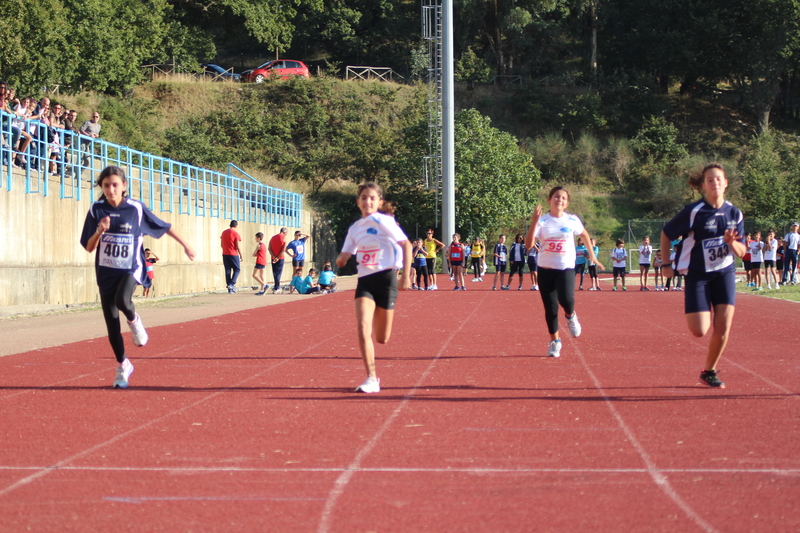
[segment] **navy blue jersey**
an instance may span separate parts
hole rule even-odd
[[[494,253],[500,256],[499,258],[497,257],[494,258],[494,264],[497,265],[502,264],[506,264],[508,260],[508,253],[506,245],[501,243],[497,243],[494,249]]]
[[[89,240],[96,231],[100,220],[107,216],[111,218],[109,230],[102,234],[97,247],[95,260],[97,281],[101,294],[107,294],[115,290],[121,276],[132,274],[138,283],[149,285],[151,281],[146,277],[143,235],[159,238],[167,232],[172,226],[157,217],[139,201],[126,198],[116,209],[104,199],[94,202],[87,213],[80,241],[82,246],[86,247]]]
[[[684,207],[682,211],[665,225],[663,230],[667,237],[672,240],[682,237],[676,256],[676,268],[680,274],[686,274],[688,270],[707,273],[716,272],[724,272],[735,269],[735,256],[730,246],[724,242],[723,236],[728,229],[736,229],[744,245],[744,231],[743,216],[740,210],[726,200],[718,210],[702,199]]]

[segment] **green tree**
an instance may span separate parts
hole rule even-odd
[[[531,157],[520,152],[517,140],[511,135],[492,127],[490,119],[472,108],[458,113],[455,120],[455,152],[456,174],[456,225],[463,233],[471,229],[473,235],[486,235],[496,228],[511,225],[530,214],[537,200],[540,184],[540,173],[533,165]]]

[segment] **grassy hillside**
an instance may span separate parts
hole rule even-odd
[[[791,130],[793,123],[777,120],[771,137],[756,140],[755,122],[731,92],[719,90],[705,95],[680,96],[675,89],[666,95],[618,78],[592,89],[550,79],[503,88],[479,84],[474,90],[459,84],[456,93],[458,109],[474,108],[492,119],[493,126],[517,137],[521,151],[531,156],[543,179],[542,195],[552,184],[567,184],[572,191],[572,208],[586,219],[588,227],[606,241],[622,234],[626,219],[667,217],[692,197],[684,183],[688,171],[710,160],[722,160],[728,169],[731,198],[753,216],[777,218],[798,212],[800,145]],[[408,158],[407,173],[414,174],[425,134],[427,92],[424,87],[378,82],[348,82],[326,77],[259,84],[238,84],[188,80],[156,81],[139,86],[131,97],[122,99],[88,93],[59,99],[87,115],[93,109],[101,110],[104,139],[211,168],[224,169],[228,161],[236,164],[264,183],[314,195],[322,202],[342,206],[350,203],[336,191],[351,191],[353,183],[367,179],[394,180],[401,157]],[[786,198],[764,202],[758,199],[773,190],[781,191]],[[497,228],[511,232],[522,229],[526,222],[520,219],[518,228]],[[424,201],[419,193],[411,201]]]

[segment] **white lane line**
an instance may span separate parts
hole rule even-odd
[[[344,331],[340,333],[327,338],[320,342],[301,351],[290,357],[275,363],[261,371],[246,378],[231,386],[211,394],[192,403],[168,413],[118,435],[110,439],[75,454],[58,462],[52,466],[46,467],[30,475],[15,482],[0,490],[0,498],[16,489],[59,469],[78,459],[117,442],[129,436],[168,418],[174,416],[223,394],[232,391],[246,383],[256,379],[282,365],[344,334]]]
[[[569,345],[574,348],[585,370],[590,377],[605,403],[629,441],[633,446],[646,466],[646,470],[659,489],[663,491],[681,510],[703,530],[710,533],[718,531],[700,516],[694,510],[673,488],[662,471],[658,469],[654,462],[630,428],[626,423],[603,388],[600,382],[586,361],[577,342],[573,342]]]
[[[404,397],[400,404],[393,410],[367,444],[361,448],[354,458],[334,483],[322,511],[317,531],[323,533],[330,531],[332,518],[336,505],[355,472],[359,471],[362,463],[367,456],[374,448],[393,422],[410,401],[428,377],[444,352],[452,341],[472,318],[480,307],[480,303],[473,306],[473,310],[465,320],[459,321],[459,327],[453,330],[450,334],[412,388]],[[483,300],[487,299],[485,294]]]
[[[50,469],[68,472],[148,472],[171,473],[287,473],[340,473],[348,471],[346,467],[236,467],[230,466],[186,467],[88,466],[0,466],[0,471],[34,471]],[[600,475],[617,474],[650,474],[648,468],[540,468],[458,467],[358,467],[352,471],[364,473],[425,473],[436,474],[441,473],[486,474],[596,474]],[[665,468],[658,470],[663,473],[684,474],[693,474],[742,475],[747,474],[754,475],[769,474],[783,476],[800,476],[800,469],[772,468],[718,468]]]

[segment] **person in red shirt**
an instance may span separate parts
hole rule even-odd
[[[253,272],[252,276],[259,284],[260,288],[256,295],[265,295],[265,280],[264,271],[266,264],[266,246],[263,242],[263,233],[259,232],[255,234],[257,242],[257,246],[253,254],[256,259],[256,263]]]
[[[225,271],[226,286],[230,295],[238,291],[235,286],[241,269],[240,264],[242,257],[242,253],[239,244],[241,237],[235,228],[239,225],[235,219],[230,222],[230,228],[222,232],[221,237],[221,242],[223,263]]]
[[[288,233],[288,229],[284,227],[280,229],[280,233],[273,236],[270,241],[268,248],[270,254],[274,279],[273,294],[281,294],[282,290],[280,285],[284,263],[284,253],[287,246],[286,237]]]

